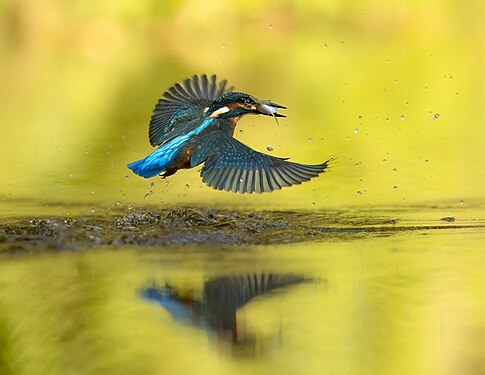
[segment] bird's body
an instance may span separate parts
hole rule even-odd
[[[201,173],[203,182],[215,189],[243,193],[257,193],[268,192],[310,180],[328,167],[328,161],[322,164],[312,165],[293,163],[283,159],[255,151],[233,138],[234,130],[240,118],[247,114],[261,114],[277,117],[285,117],[277,113],[278,108],[286,108],[269,101],[262,101],[247,94],[235,92],[231,88],[227,88],[225,80],[217,83],[214,75],[209,78],[204,75],[193,77],[171,87],[157,104],[152,116],[149,129],[150,144],[160,147],[143,159],[127,165],[135,174],[148,178],[160,175],[165,178],[173,174],[179,169],[192,168],[204,163]]]
[[[276,291],[280,291],[300,283],[313,281],[302,276],[290,274],[254,273],[228,276],[220,276],[205,282],[202,292],[188,291],[183,292],[168,284],[161,288],[155,284],[142,290],[142,295],[146,300],[159,303],[172,317],[180,322],[189,323],[215,333],[222,338],[230,338],[233,343],[243,343],[248,334],[238,336],[238,331],[241,327],[237,320],[237,310],[249,303],[256,297],[267,296]],[[195,298],[193,294],[201,294],[201,298]]]

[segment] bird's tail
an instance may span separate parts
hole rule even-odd
[[[144,159],[133,162],[127,165],[134,173],[142,177],[147,178],[153,177],[163,172],[172,165],[178,154],[185,139],[180,137],[164,144],[144,158]]]
[[[163,158],[158,157],[154,157],[154,152],[145,158],[128,164],[127,167],[131,170],[136,174],[142,177],[147,178],[155,177],[167,169],[167,160]]]
[[[145,164],[145,159],[143,159],[127,164],[128,168],[130,169],[136,174],[142,177],[147,178],[153,177],[157,175],[163,171],[156,170],[152,168],[148,168]]]

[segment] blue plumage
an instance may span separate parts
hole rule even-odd
[[[192,168],[204,162],[201,172],[202,181],[215,189],[243,193],[255,193],[269,192],[309,180],[319,175],[328,167],[328,161],[321,164],[311,165],[295,163],[255,151],[233,138],[234,130],[239,119],[246,114],[259,114],[276,117],[285,117],[278,113],[278,109],[286,107],[267,101],[262,101],[250,95],[238,92],[232,92],[232,88],[227,88],[225,80],[217,83],[215,76],[202,75],[193,77],[173,86],[165,93],[156,106],[151,119],[149,130],[150,143],[158,148],[143,159],[128,164],[128,168],[141,177],[148,178],[160,175],[164,178],[173,174],[179,169]]]
[[[127,164],[128,168],[132,170],[136,174],[142,177],[147,178],[155,177],[164,171],[169,167],[171,161],[170,156],[165,153],[160,148],[149,154],[146,158]]]
[[[168,141],[151,153],[145,158],[127,165],[135,174],[147,178],[153,177],[165,171],[175,163],[178,155],[189,140],[194,136],[199,134],[210,125],[213,120],[212,118],[205,118],[197,128],[184,135],[178,136]]]

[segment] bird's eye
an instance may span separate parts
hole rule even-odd
[[[243,101],[244,106],[247,107],[251,107],[255,104],[254,103],[250,98],[245,98]]]

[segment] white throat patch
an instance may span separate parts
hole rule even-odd
[[[209,117],[213,118],[217,118],[218,116],[222,114],[230,111],[230,109],[226,106],[224,106],[213,112]]]

